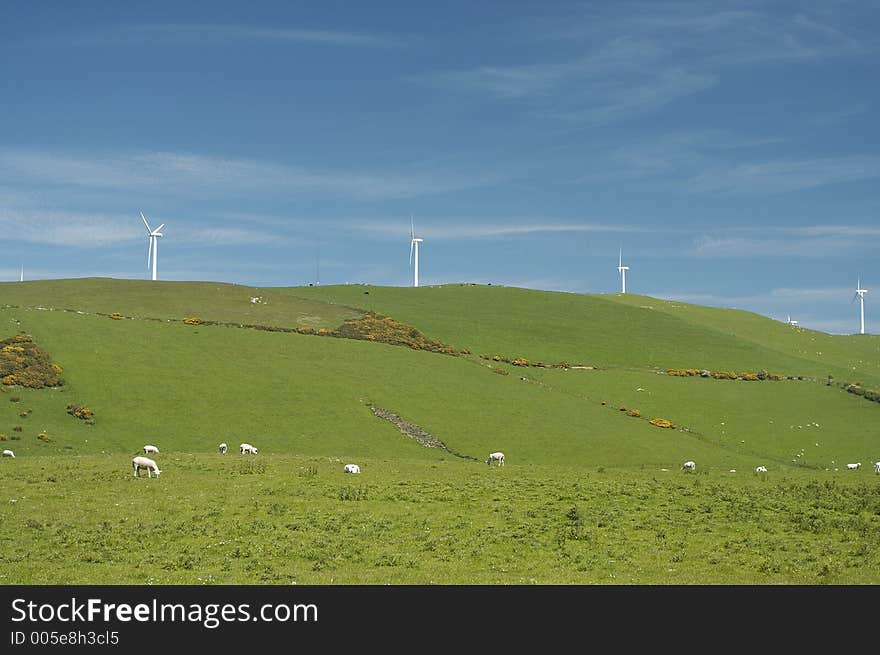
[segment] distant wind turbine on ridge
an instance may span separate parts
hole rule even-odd
[[[621,281],[622,285],[621,289],[621,293],[626,293],[626,271],[629,270],[629,267],[622,264],[622,248],[619,253],[619,264],[617,269],[621,277]]]
[[[418,278],[419,254],[419,245],[423,240],[423,239],[415,237],[414,230],[414,223],[411,215],[411,242],[410,261],[410,265],[414,267],[414,271],[413,286],[418,288],[419,284]]]
[[[864,295],[869,291],[866,289],[861,289],[860,276],[859,276],[855,293],[851,302],[854,302],[857,297],[860,301],[860,333],[865,334],[864,300]]]
[[[164,227],[164,223],[160,225],[155,230],[151,229],[147,221],[142,212],[140,214],[147,230],[149,242],[148,248],[147,265],[148,271],[150,268],[150,260],[152,255],[152,280],[157,280],[157,260],[158,238],[163,236],[160,230]]]

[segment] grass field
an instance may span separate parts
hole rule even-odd
[[[880,339],[870,336],[832,337],[739,311],[704,308],[637,296],[590,296],[464,285],[411,289],[361,286],[254,289],[235,285],[86,279],[1,284],[0,338],[27,333],[63,368],[64,386],[47,390],[4,385],[0,394],[0,433],[17,457],[0,459],[0,583],[341,584],[541,584],[875,584],[880,581],[880,478],[871,467],[880,456],[880,404],[844,391],[843,381],[880,389]],[[254,328],[332,328],[368,310],[384,313],[471,354],[454,356],[368,341]],[[786,375],[782,380],[747,381],[665,375],[667,367],[752,372],[764,369]],[[370,407],[384,408],[427,431],[447,448],[426,448],[374,414]],[[159,447],[160,479],[133,478],[130,460],[147,442]],[[511,365],[492,356],[589,366],[583,369]],[[70,402],[93,409],[93,426],[68,414]],[[487,467],[486,454],[504,450],[506,467]],[[260,448],[253,458],[237,454],[242,440]],[[224,325],[186,325],[182,319],[195,316]],[[349,461],[361,465],[360,476],[341,473]],[[698,462],[695,474],[679,470],[686,458]],[[663,417],[675,425],[665,430],[648,422]],[[224,457],[215,452],[221,440],[231,447]]]
[[[847,476],[790,471],[760,475],[716,470],[692,473],[514,464],[489,469],[484,463],[453,461],[446,457],[413,460],[360,458],[361,476],[342,474],[343,459],[281,455],[245,457],[207,453],[175,453],[161,457],[164,473],[157,479],[136,479],[126,471],[130,459],[125,455],[22,459],[4,470],[0,539],[4,561],[0,581],[5,584],[358,584],[877,584],[880,580],[880,487],[874,475],[862,470]]]

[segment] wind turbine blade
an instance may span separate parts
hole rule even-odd
[[[411,245],[410,256],[409,265],[412,266],[413,252],[414,247],[415,245],[415,241],[411,239]]]
[[[412,214],[411,217],[411,239],[414,239],[414,222]]]
[[[151,236],[148,240],[149,244],[148,246],[147,267],[148,271],[150,268],[150,261],[152,250],[153,243],[153,239]]]
[[[149,233],[151,230],[148,223],[142,212],[140,212],[140,214],[145,225]]]
[[[161,231],[161,230],[165,225],[164,223],[162,224],[153,231],[157,233]]]
[[[622,247],[619,252],[619,267],[622,267]]]

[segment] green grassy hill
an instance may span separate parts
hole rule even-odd
[[[316,455],[427,456],[425,449],[370,412],[371,404],[394,412],[430,432],[454,451],[480,459],[486,451],[507,448],[525,461],[616,466],[667,465],[689,456],[735,468],[739,457],[765,456],[784,463],[801,450],[804,430],[817,434],[801,457],[821,468],[868,452],[879,433],[872,420],[880,406],[826,384],[829,372],[841,381],[848,373],[870,386],[879,357],[869,357],[878,340],[820,335],[742,312],[679,305],[642,297],[627,299],[464,285],[413,289],[351,286],[259,290],[235,285],[86,279],[6,284],[0,287],[8,301],[0,314],[9,334],[27,332],[63,367],[66,386],[49,391],[8,387],[0,407],[1,433],[22,437],[19,447],[34,453],[132,451],[144,443],[165,442],[176,450],[211,451],[221,441],[258,441],[264,450]],[[472,355],[454,357],[374,342],[242,328],[246,325],[333,328],[366,310],[384,312]],[[765,369],[803,378],[752,382],[657,375],[673,366],[744,372]],[[594,370],[512,366],[490,358],[495,354],[537,362],[594,365]],[[838,358],[822,363],[803,354],[805,339],[817,339]],[[86,405],[95,412],[95,425],[87,425],[66,413],[67,403]],[[684,430],[662,430],[647,423],[653,417],[666,418]],[[186,325],[182,319],[195,316],[224,325]],[[628,417],[620,408],[639,409],[641,418]],[[32,440],[41,431],[51,437],[48,443]],[[127,318],[113,321],[113,311]]]
[[[834,336],[787,325],[749,312],[704,307],[627,294],[587,295],[468,284],[417,288],[346,286],[291,288],[283,291],[303,300],[319,300],[390,314],[442,340],[482,353],[525,357],[531,361],[580,363],[616,367],[657,368],[692,368],[716,370],[757,371],[762,369],[825,379],[830,373],[837,379],[868,381],[880,385],[880,337],[872,335]]]
[[[635,545],[627,557],[645,572],[628,577],[633,582],[682,582],[664,574],[671,564],[654,549],[662,544],[673,562],[700,560],[699,572],[715,570],[719,581],[847,581],[850,570],[820,553],[877,540],[880,479],[870,468],[880,457],[880,404],[846,392],[840,383],[858,379],[868,388],[879,388],[877,337],[834,337],[789,326],[745,312],[705,308],[643,297],[580,295],[461,284],[413,289],[356,285],[260,289],[225,284],[84,279],[0,284],[0,339],[26,333],[62,368],[63,387],[37,389],[5,384],[0,395],[0,433],[17,458],[0,460],[0,474],[10,499],[0,499],[0,561],[19,562],[0,581],[127,581],[132,564],[150,571],[153,581],[218,582],[314,581],[499,582],[504,568],[525,582],[603,582],[626,571],[605,561],[621,547],[602,527]],[[332,330],[368,311],[380,312],[467,353],[454,356],[372,341],[297,333],[296,328]],[[697,543],[653,515],[679,521],[676,497],[693,511],[724,508],[712,533]],[[316,544],[339,544],[337,510],[384,534],[383,546],[357,545],[343,556]],[[736,540],[755,527],[734,505],[741,501],[760,515],[784,514],[786,523],[769,537],[746,544]],[[750,381],[666,375],[666,368],[781,372],[785,379]],[[155,481],[134,480],[129,461],[147,442],[159,446],[163,476]],[[136,538],[126,534],[126,508],[145,492],[165,513],[145,518]],[[730,562],[706,563],[731,544],[759,550],[743,565],[768,569],[743,579]],[[442,442],[446,448],[427,448],[375,414],[373,407],[390,411]],[[800,568],[779,564],[779,540],[793,531],[804,541]],[[258,511],[251,544],[232,505],[239,493]],[[272,569],[250,568],[249,554],[224,574],[221,561],[232,553],[255,553],[256,542]],[[128,552],[165,538],[154,561]],[[508,455],[503,470],[485,466],[486,454],[497,449]],[[94,425],[68,414],[71,403],[93,409]],[[219,540],[224,528],[237,534],[211,554],[196,554]],[[60,549],[50,566],[35,554],[48,543]],[[679,464],[688,458],[698,462],[698,475],[683,479]],[[348,461],[361,463],[363,475],[355,479],[339,472]],[[242,440],[261,449],[253,459],[237,455]],[[818,501],[828,509],[827,518],[803,518]],[[874,545],[852,564],[880,561]],[[220,525],[202,532],[184,527],[194,521]],[[502,360],[517,357],[547,366],[518,366]],[[758,464],[769,466],[769,480],[751,473]],[[64,513],[70,498],[89,509]],[[220,441],[231,447],[225,459],[215,452]],[[298,551],[296,565],[283,562],[291,548]],[[861,471],[846,472],[846,462],[863,462]],[[652,426],[653,418],[668,419],[673,428]],[[171,528],[158,529],[159,516],[170,516]],[[179,542],[170,543],[168,529],[180,532]],[[216,324],[186,324],[194,316]],[[79,546],[66,551],[73,534]]]

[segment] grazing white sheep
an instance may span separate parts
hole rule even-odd
[[[155,473],[156,477],[158,478],[161,471],[155,461],[149,458],[142,456],[136,456],[132,461],[134,476],[139,478],[139,469],[146,469],[150,478]]]
[[[860,461],[859,463],[851,463],[847,464],[847,468],[850,470],[854,470],[859,469],[861,465]]]
[[[681,465],[681,470],[690,471],[694,471],[695,469],[695,462],[690,460],[685,462]]]
[[[876,473],[880,474],[880,461],[874,463],[874,467],[875,473]]]
[[[228,448],[226,443],[221,443],[219,446],[219,452],[222,454],[226,454]]]
[[[241,443],[240,446],[240,454],[257,454],[258,452],[257,448],[247,443]]]
[[[156,446],[152,445],[144,445],[143,448],[144,454],[150,454],[148,453],[158,454],[159,450]]]
[[[3,458],[4,457],[9,457],[14,458],[15,456],[13,451],[9,449],[4,449],[2,453]]]
[[[360,473],[360,470],[359,465],[355,464],[346,464],[344,467],[344,472],[347,473]]]
[[[487,465],[491,465],[492,461],[497,462],[499,466],[504,466],[505,455],[501,452],[494,452],[490,453],[486,461]]]
[[[758,473],[767,473],[767,469],[765,466],[761,465],[756,467],[755,472]]]

